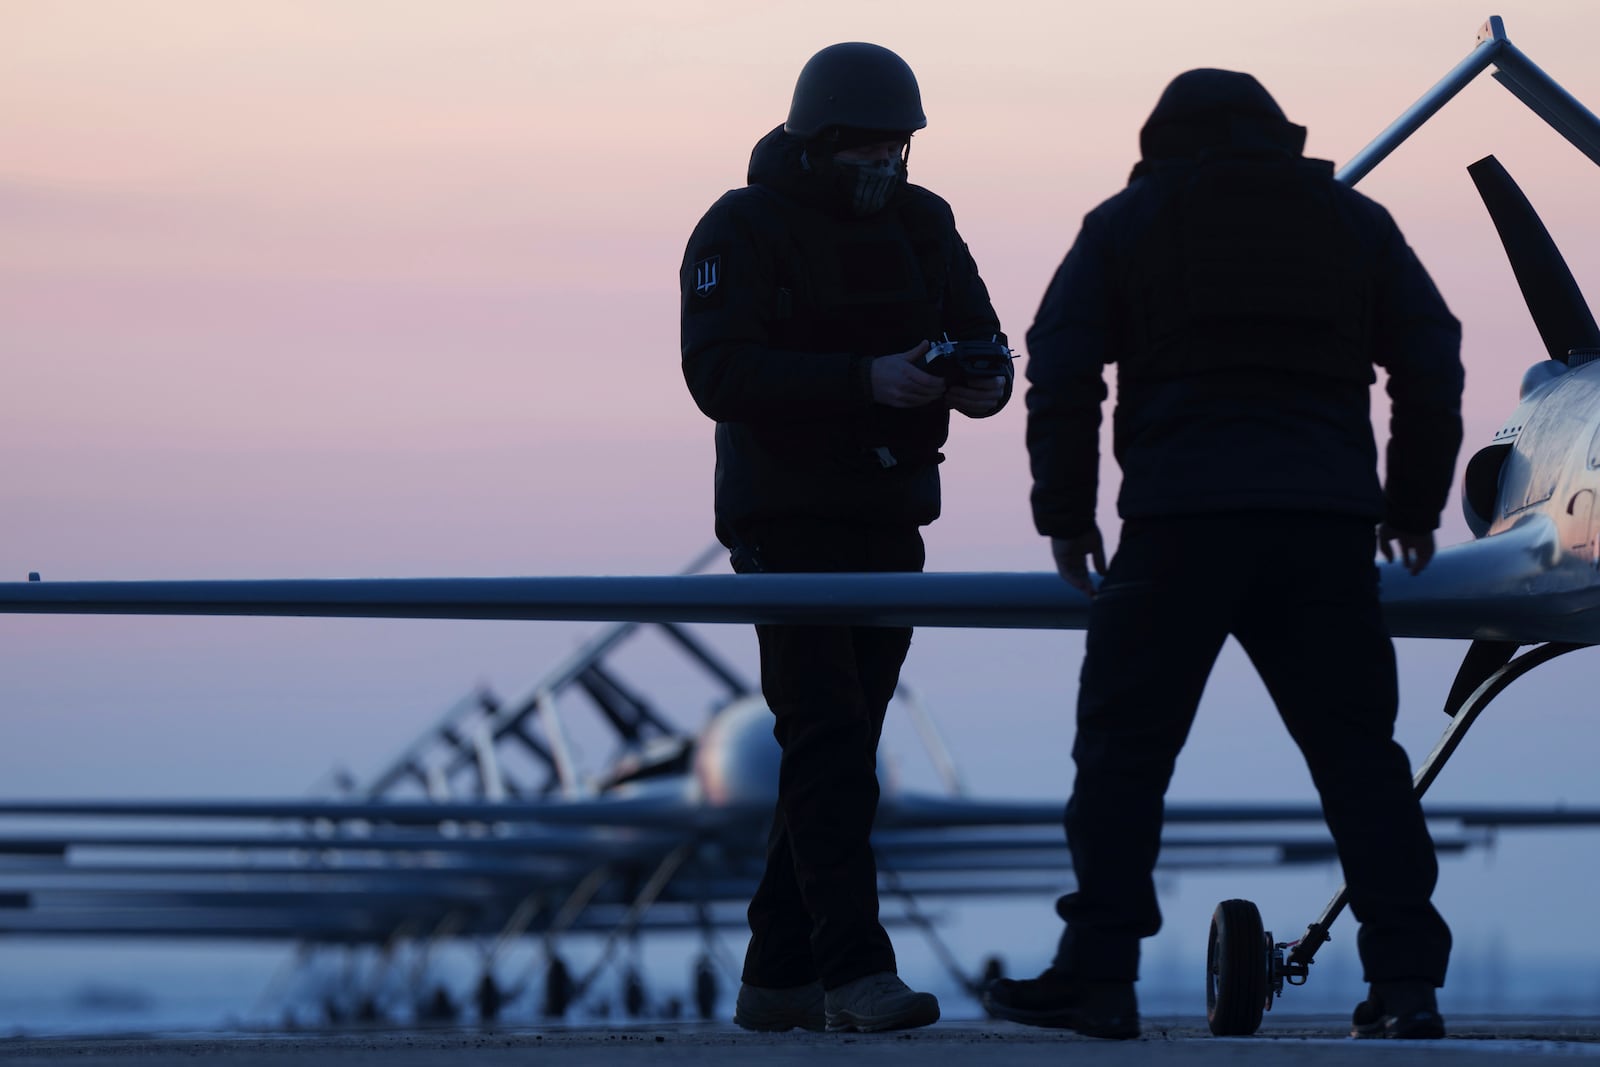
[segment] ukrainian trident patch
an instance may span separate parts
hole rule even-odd
[[[700,298],[709,298],[717,290],[720,278],[720,255],[712,255],[696,262],[694,266],[694,294]]]

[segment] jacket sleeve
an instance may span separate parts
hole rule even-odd
[[[1033,481],[1031,501],[1036,531],[1048,537],[1073,537],[1093,527],[1098,483],[1101,406],[1107,394],[1103,365],[1114,360],[1113,293],[1107,240],[1098,216],[1091,213],[1052,280],[1028,334],[1027,444]]]
[[[946,335],[959,340],[987,340],[993,337],[1003,344],[1009,343],[1002,330],[987,289],[968,247],[956,231],[952,220],[953,249],[942,326]],[[995,408],[978,418],[989,418],[1004,408],[1011,398],[1014,379],[1014,368],[1008,362],[1004,374],[1004,389],[1000,403]]]
[[[1465,377],[1460,358],[1461,327],[1387,212],[1381,212],[1382,242],[1376,278],[1373,323],[1374,362],[1387,369],[1391,414],[1385,478],[1386,518],[1393,527],[1412,534],[1436,530],[1452,483],[1455,461],[1462,440],[1461,399]]]
[[[692,233],[680,270],[680,312],[682,368],[687,385],[701,411],[718,422],[814,420],[858,412],[871,404],[868,359],[846,352],[822,353],[797,352],[770,347],[769,327],[779,298],[779,257],[783,250],[774,239],[763,240],[758,223],[738,207],[736,190],[715,204]]]

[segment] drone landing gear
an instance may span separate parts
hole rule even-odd
[[[630,966],[623,975],[623,1005],[626,1015],[631,1019],[639,1019],[644,1015],[647,1004],[647,999],[643,979],[636,967]]]
[[[558,1020],[564,1018],[576,992],[570,971],[561,956],[552,954],[547,965],[541,1014],[546,1020]]]
[[[703,1021],[710,1021],[715,1018],[719,991],[716,970],[710,953],[700,955],[694,964],[693,975],[694,1001],[698,1017]]]
[[[1274,943],[1253,903],[1238,899],[1220,902],[1213,915],[1207,952],[1207,1014],[1212,1034],[1219,1036],[1248,1036],[1256,1032],[1273,999],[1282,995],[1283,987],[1305,984],[1315,952],[1330,939],[1328,930],[1348,902],[1348,887],[1342,887],[1298,941]],[[1424,795],[1477,717],[1510,683],[1556,657],[1592,645],[1549,642],[1516,656],[1517,646],[1477,640],[1470,646],[1444,707],[1452,720],[1413,778],[1414,792],[1419,798]]]

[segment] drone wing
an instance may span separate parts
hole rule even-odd
[[[939,627],[1081,629],[1087,625],[1090,600],[1047,571],[975,573],[692,575],[625,577],[540,577],[61,582],[0,583],[0,613],[203,615],[650,622],[831,624]],[[1555,525],[1543,515],[1534,516],[1500,534],[1442,550],[1422,575],[1412,576],[1397,565],[1382,566],[1382,599],[1394,636],[1508,641],[1525,644],[1549,641],[1600,642],[1600,588],[1580,560],[1560,550]]]

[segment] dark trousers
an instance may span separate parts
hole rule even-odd
[[[863,975],[896,970],[893,946],[879,919],[876,868],[869,840],[879,797],[875,755],[886,711],[911,641],[911,629],[825,626],[758,626],[763,694],[775,717],[774,733],[782,749],[777,806],[769,839],[765,872],[747,911],[751,933],[742,980],[757,987],[786,988],[819,980],[830,990]],[[925,556],[918,528],[879,528],[808,522],[789,523],[741,533],[744,549],[754,549],[756,566],[771,572],[920,571]]]
[[[1155,933],[1162,923],[1152,876],[1158,854],[1166,789],[1215,658],[1231,633],[1250,657],[1308,765],[1349,886],[1351,910],[1361,925],[1358,946],[1367,981],[1418,979],[1443,984],[1451,938],[1430,900],[1438,872],[1433,845],[1412,787],[1409,760],[1392,736],[1398,704],[1394,653],[1379,608],[1372,525],[1364,520],[1315,514],[1269,513],[1129,522],[1090,614],[1073,752],[1078,775],[1064,818],[1079,889],[1057,901],[1066,924],[1054,965],[1091,980],[1136,980],[1140,939]]]

